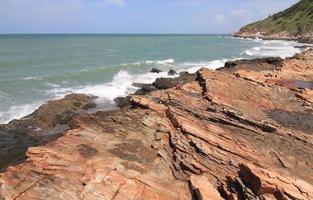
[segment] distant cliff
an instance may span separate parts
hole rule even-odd
[[[258,37],[266,39],[285,39],[298,40],[304,42],[313,42],[313,0],[300,0],[299,2],[287,9],[283,11],[276,14],[272,15],[265,19],[248,25],[240,29],[239,33],[235,33],[235,36],[242,37]]]

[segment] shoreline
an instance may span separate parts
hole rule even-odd
[[[152,81],[156,76],[149,74],[147,70],[141,74],[138,74],[126,71],[122,73],[114,73],[114,80],[107,80],[93,84],[92,81],[89,86],[85,84],[70,86],[61,84],[58,86],[44,86],[47,85],[51,85],[44,82],[47,80],[38,81],[38,85],[42,85],[47,94],[46,96],[39,96],[31,100],[26,102],[18,100],[15,105],[7,103],[9,99],[14,97],[14,95],[5,94],[4,99],[4,105],[8,105],[8,109],[0,112],[2,121],[7,123],[12,119],[17,119],[27,114],[29,114],[39,107],[41,103],[48,99],[49,100],[57,99],[71,93],[83,93],[100,96],[102,100],[108,103],[113,101],[113,96],[119,96],[124,94],[130,94],[130,89],[132,93],[135,89],[131,88],[131,80],[136,79],[136,82],[149,82],[148,79]],[[154,67],[151,63],[163,63],[170,66],[169,69],[177,67],[181,68],[180,71],[189,70],[193,72],[201,67],[217,68],[222,67],[227,60],[261,57],[268,57],[275,53],[279,56],[285,57],[291,56],[299,50],[304,50],[304,47],[292,42],[289,44],[282,41],[280,46],[280,41],[275,41],[267,43],[266,41],[255,41],[253,42],[247,42],[247,48],[242,49],[238,55],[231,55],[227,57],[220,57],[216,58],[214,57],[204,61],[195,62],[189,61],[177,62],[169,56],[170,59],[160,60],[139,61],[138,64],[147,62],[149,66]],[[267,48],[273,48],[272,53],[266,53]],[[32,79],[26,81],[22,80],[28,84],[32,84]],[[121,86],[115,91],[114,90],[115,85]],[[115,92],[113,93],[107,92],[101,92],[104,90]],[[134,63],[130,62],[129,65],[136,64],[137,66],[137,62]],[[120,64],[126,66],[128,63]],[[231,41],[236,39],[227,39]],[[239,41],[235,43],[243,43]],[[92,69],[90,73],[94,73]],[[162,69],[163,66],[158,66]],[[118,80],[124,80],[124,82]],[[122,69],[122,67],[118,66]]]
[[[259,33],[245,33],[237,32],[232,34],[231,34],[233,37],[242,38],[248,39],[246,38],[252,39],[256,39],[258,38],[264,40],[280,40],[289,41],[293,41],[304,44],[313,44],[313,36],[298,36],[300,37],[292,36],[288,36],[270,35],[263,35]]]
[[[19,121],[27,118],[30,116],[34,115],[42,106],[47,105],[51,102],[60,101],[61,101],[67,97],[65,96],[76,95],[84,95],[94,99],[94,103],[96,103],[94,107],[89,111],[87,112],[108,111],[113,111],[117,109],[119,109],[118,102],[114,100],[116,99],[127,98],[130,96],[142,91],[142,88],[134,86],[139,89],[137,89],[137,90],[131,94],[124,96],[119,96],[114,99],[113,100],[112,104],[108,105],[111,107],[109,109],[105,109],[106,104],[101,104],[103,103],[98,104],[95,100],[100,98],[91,94],[79,93],[71,93],[67,94],[62,98],[58,98],[46,101],[37,108],[31,113],[25,116],[18,119],[13,119],[10,121],[6,123],[0,124],[0,126],[7,125],[12,122],[17,121]],[[241,35],[236,36],[237,33],[233,34],[229,34],[235,38],[250,39],[272,40],[274,41],[277,40],[295,41],[296,42],[299,42],[295,40],[290,38],[290,39],[285,38],[287,39],[276,37],[269,37],[247,36],[239,36]],[[224,66],[213,69],[218,71],[224,68],[229,63],[238,61],[239,63],[242,59],[243,61],[250,60],[256,60],[256,61],[265,59],[270,58],[275,58],[273,57],[264,57],[260,58],[256,57],[257,58],[246,58],[230,60],[226,61]],[[174,75],[163,77],[155,78],[154,82],[151,84],[139,83],[139,84],[148,86],[149,87],[158,79],[168,78],[171,79],[175,79],[175,74],[172,74]],[[298,47],[294,47],[297,48],[302,49],[301,52],[305,52],[309,50],[311,46],[306,46],[305,49],[300,46]],[[187,71],[181,71],[180,73],[176,73],[176,75],[182,73],[190,73]],[[145,92],[151,92],[149,91],[157,90],[157,88],[152,89],[154,90],[148,90]],[[136,85],[138,83],[133,83],[132,86]],[[160,72],[158,72],[154,74],[158,74]],[[169,71],[173,70],[174,69],[170,69]],[[195,73],[197,72],[193,73],[191,74],[197,74]],[[158,88],[161,89],[165,89],[163,88]],[[312,46],[313,48],[313,44],[312,42]],[[162,72],[163,74],[163,71],[159,71]],[[225,60],[227,59],[222,59]],[[152,70],[154,69],[153,67]]]
[[[142,90],[153,90],[144,92],[140,91],[121,100],[123,103],[118,110],[90,113],[84,112],[95,106],[93,97],[80,94],[67,95],[64,99],[51,101],[41,107],[30,116],[21,120],[15,120],[5,125],[0,125],[1,148],[0,155],[0,198],[6,199],[35,197],[39,199],[52,198],[82,199],[95,198],[100,195],[108,199],[148,199],[152,197],[162,199],[217,199],[221,200],[238,198],[243,195],[252,198],[288,199],[289,197],[308,200],[313,198],[313,170],[312,164],[313,128],[313,48],[287,59],[273,58],[262,58],[251,60],[240,60],[227,62],[224,67],[217,70],[202,68],[194,74],[186,73],[174,78],[158,78],[153,85],[141,85]]]

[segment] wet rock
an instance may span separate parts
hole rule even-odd
[[[303,50],[307,49],[312,48],[312,45],[297,45],[299,46],[294,46],[294,48],[297,48]]]
[[[139,88],[141,88],[146,84],[142,83],[132,83],[132,86]]]
[[[195,74],[191,74],[187,72],[182,72],[179,77],[173,78],[157,78],[153,84],[156,88],[161,89],[167,89],[181,85],[194,81],[196,79],[196,75]]]
[[[122,108],[128,105],[129,105],[129,97],[118,97],[114,98],[114,101],[117,107]]]
[[[152,84],[137,84],[135,85],[141,88],[137,90],[134,94],[135,95],[144,95],[150,92],[157,90],[157,88]]]
[[[147,92],[151,92],[157,90],[157,88],[152,84],[146,84],[142,86],[142,90],[143,90]]]
[[[0,125],[0,149],[0,171],[10,165],[13,165],[23,161],[26,159],[25,153],[28,147],[42,145],[59,137],[69,128],[68,125],[72,118],[83,112],[96,106],[94,102],[95,97],[79,94],[70,94],[61,99],[50,101],[43,105],[33,113],[19,120],[13,120],[9,123],[4,125]]]
[[[217,69],[219,71],[233,72],[240,69],[255,71],[260,72],[258,71],[273,70],[277,70],[281,68],[282,62],[283,61],[281,58],[277,57],[272,57],[270,58],[261,58],[253,59],[249,60],[245,59],[233,61],[230,61],[226,62],[224,67]]]
[[[43,105],[37,110],[32,114],[30,116],[35,119],[39,122],[41,126],[48,127],[50,128],[55,126],[58,124],[68,124],[72,117],[78,113],[79,111],[86,110],[90,109],[95,107],[96,105],[93,101],[94,97],[86,96],[88,95],[78,94],[69,94],[71,95],[66,95],[63,99],[51,101]]]
[[[161,70],[156,68],[152,68],[150,72],[153,73],[159,73],[163,71]]]
[[[175,70],[171,69],[168,71],[168,75],[171,76],[173,76],[178,74]]]

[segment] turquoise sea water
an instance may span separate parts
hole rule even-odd
[[[47,100],[60,98],[69,93],[76,92],[91,94],[99,96],[98,102],[108,106],[115,97],[129,94],[137,89],[132,86],[133,82],[152,83],[156,77],[166,76],[166,72],[159,74],[148,73],[153,66],[166,71],[173,68],[180,72],[186,70],[194,72],[202,66],[214,69],[223,65],[226,60],[269,56],[290,56],[300,51],[293,47],[298,44],[294,42],[235,39],[227,35],[0,35],[0,123],[5,123],[13,119],[22,117],[30,113]]]

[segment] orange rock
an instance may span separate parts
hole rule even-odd
[[[191,176],[190,179],[190,184],[198,199],[201,200],[221,200],[223,199],[220,195],[219,193],[209,181],[209,179],[203,176]]]

